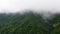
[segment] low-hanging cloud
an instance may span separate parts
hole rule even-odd
[[[59,12],[60,10],[60,0],[0,0],[0,12],[15,12],[20,11],[21,13],[21,10],[29,9],[32,10],[44,10],[54,12]]]

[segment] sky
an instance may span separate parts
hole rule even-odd
[[[54,12],[59,12],[60,10],[60,0],[0,0],[0,12],[16,12],[20,11],[21,12],[23,10],[44,10]]]

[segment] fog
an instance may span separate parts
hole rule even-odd
[[[21,12],[24,10],[35,10],[39,12],[42,10],[47,11],[54,12],[52,13],[56,12],[60,12],[60,0],[0,0],[0,13],[5,12],[14,12],[12,13],[20,11]]]

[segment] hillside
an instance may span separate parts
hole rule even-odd
[[[42,17],[42,15],[36,13],[30,12],[22,14],[17,13],[15,14],[3,14],[5,13],[1,14],[0,15],[0,34],[60,34],[60,14],[55,14],[55,16],[56,17],[52,18],[52,20],[50,20],[48,19],[46,23],[46,19],[45,21]]]

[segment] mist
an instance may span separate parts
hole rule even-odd
[[[56,12],[60,12],[60,0],[0,0],[0,13],[5,13],[3,12],[7,13],[12,12],[12,13],[17,12],[22,12],[24,10],[35,10],[37,12],[41,12],[43,9],[45,12],[49,11],[55,13]]]

